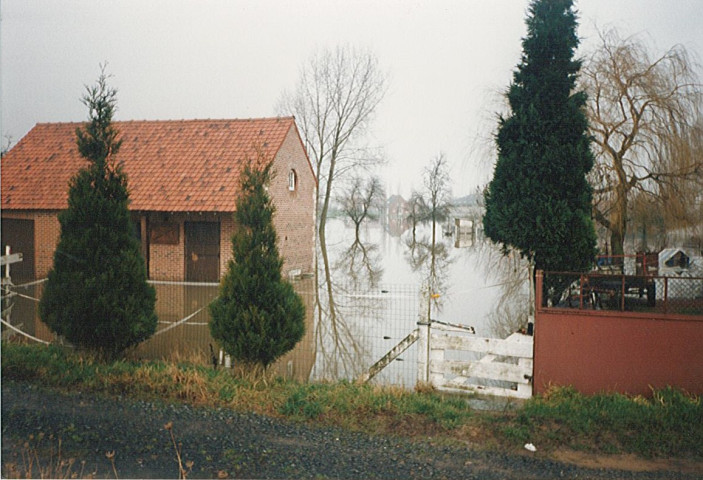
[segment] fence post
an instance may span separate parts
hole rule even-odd
[[[537,270],[535,277],[535,313],[541,310],[543,303],[543,284],[544,270]]]
[[[417,376],[417,383],[425,383],[429,382],[429,347],[430,327],[430,323],[427,319],[422,318],[417,322],[419,335],[418,340],[418,359],[417,363],[418,367]]]
[[[4,277],[8,279],[10,278],[10,262],[8,261],[5,265],[5,273]],[[9,258],[10,254],[11,254],[11,250],[9,245],[6,245],[5,251],[5,255]]]
[[[426,305],[421,295],[417,326],[419,331],[418,344],[418,372],[417,383],[431,383],[430,373],[431,331],[431,319],[430,315],[431,309],[431,294],[428,287]]]
[[[442,386],[445,382],[444,373],[441,373],[441,367],[443,367],[445,358],[445,348],[433,348],[430,344],[429,348],[428,361],[428,376],[430,385],[437,387]],[[432,373],[432,367],[433,365],[440,368],[440,373]],[[428,328],[429,338],[431,341],[431,324]]]

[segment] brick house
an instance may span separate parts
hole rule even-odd
[[[246,158],[273,158],[275,176],[268,190],[277,209],[274,220],[279,238],[279,250],[284,260],[283,275],[311,273],[313,268],[315,224],[315,193],[317,182],[293,117],[254,119],[114,122],[123,142],[117,156],[127,174],[130,193],[130,208],[146,261],[150,280],[216,282],[224,274],[231,255],[231,237],[236,228],[233,218],[241,168]],[[75,130],[81,123],[44,123],[37,125],[2,158],[1,209],[3,246],[10,245],[13,252],[22,252],[25,260],[13,268],[13,279],[45,278],[51,267],[60,232],[57,214],[67,207],[68,180],[87,162],[77,153]]]

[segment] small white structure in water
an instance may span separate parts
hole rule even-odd
[[[474,221],[470,219],[459,218],[455,218],[454,225],[455,248],[464,248],[473,246],[474,240]]]

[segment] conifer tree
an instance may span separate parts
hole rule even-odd
[[[68,196],[68,208],[59,214],[61,232],[53,263],[39,307],[41,318],[53,331],[77,347],[93,351],[107,359],[116,357],[126,349],[150,337],[156,331],[155,290],[147,282],[146,267],[128,210],[129,195],[126,175],[115,158],[121,143],[112,119],[116,106],[116,90],[109,88],[104,68],[95,86],[86,87],[86,94],[82,100],[89,110],[89,122],[76,130],[78,151],[89,163],[70,180]]]
[[[292,349],[301,339],[304,333],[305,308],[301,299],[290,284],[281,277],[282,260],[279,255],[277,244],[277,236],[273,223],[274,207],[266,189],[271,177],[271,162],[264,166],[249,161],[241,174],[241,188],[236,204],[235,221],[237,229],[232,238],[233,257],[228,264],[227,272],[221,281],[218,297],[210,305],[211,320],[210,329],[212,336],[233,359],[249,366],[261,366],[264,370],[279,357]]]
[[[596,239],[591,214],[592,192],[586,177],[594,161],[587,132],[588,124],[584,108],[586,97],[584,93],[574,91],[581,62],[573,58],[578,44],[576,15],[571,0],[532,0],[526,22],[528,33],[522,42],[523,50],[522,59],[515,72],[507,96],[511,112],[507,118],[501,117],[496,139],[498,155],[493,178],[486,191],[484,225],[487,236],[507,249],[517,249],[537,270],[584,271],[592,265]]]

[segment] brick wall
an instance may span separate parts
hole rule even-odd
[[[284,260],[282,273],[284,277],[295,269],[304,274],[313,272],[314,264],[315,226],[315,193],[317,185],[296,129],[291,129],[274,160],[274,170],[276,174],[269,189],[276,208],[274,222],[278,235],[279,251]],[[231,239],[236,227],[231,213],[177,214],[166,214],[155,212],[135,213],[135,222],[145,215],[148,228],[142,229],[142,242],[145,247],[152,225],[168,223],[178,225],[178,242],[169,244],[149,242],[148,261],[148,273],[151,280],[180,281],[185,278],[185,242],[184,221],[220,221],[220,275],[224,274],[231,257]],[[4,210],[2,216],[8,218],[33,219],[35,223],[35,269],[37,278],[45,278],[53,265],[53,255],[60,236],[60,228],[57,211],[18,211]],[[296,172],[295,189],[289,190],[289,175],[292,170]]]
[[[232,258],[232,237],[236,228],[234,219],[232,213],[226,213],[221,215],[220,224],[220,249],[221,253],[220,258],[220,274],[221,276],[225,274],[227,270],[228,263]]]
[[[283,273],[285,277],[292,270],[300,269],[302,273],[312,273],[314,265],[315,219],[315,192],[317,187],[316,182],[299,137],[295,129],[291,129],[286,138],[274,161],[275,176],[270,189],[271,196],[277,208],[274,220],[279,239],[279,250],[284,260]],[[296,184],[293,192],[289,188],[289,174],[293,169],[296,174]]]
[[[59,241],[61,228],[58,219],[58,212],[43,211],[36,214],[35,219],[35,227],[36,273],[38,278],[45,278],[53,266],[53,258],[56,247]]]
[[[153,280],[172,281],[182,281],[184,278],[184,256],[185,252],[184,217],[181,215],[176,215],[157,213],[149,213],[147,216],[147,242],[149,250],[148,255],[148,277]],[[150,238],[152,228],[157,225],[172,225],[178,228],[177,244],[153,242]]]

